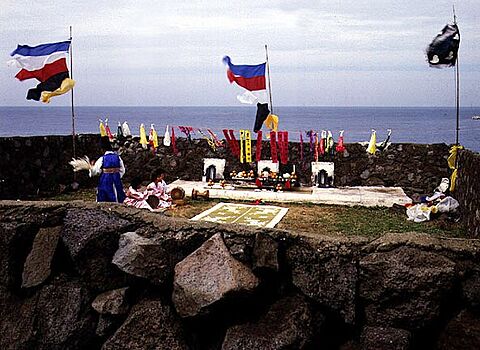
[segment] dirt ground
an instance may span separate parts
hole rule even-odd
[[[333,235],[354,235],[377,236],[390,232],[421,232],[444,236],[457,237],[465,237],[465,232],[460,223],[454,222],[445,216],[433,217],[431,221],[423,223],[414,223],[406,220],[405,208],[398,206],[391,208],[378,207],[342,206],[308,204],[280,203],[261,203],[289,208],[288,212],[276,227],[276,228],[312,234]],[[160,215],[167,215],[173,217],[190,218],[214,206],[223,200],[200,200],[194,201],[187,199],[186,204],[171,209]],[[95,189],[84,189],[79,191],[61,195],[51,198],[45,198],[41,200],[63,200],[67,201],[76,200],[95,201]],[[241,202],[247,204],[248,202]]]

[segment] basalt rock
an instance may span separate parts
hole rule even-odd
[[[229,252],[220,234],[216,234],[195,251],[175,266],[174,288],[172,297],[177,311],[182,317],[194,316],[206,312],[210,306],[228,297],[236,294],[252,292],[257,286],[259,282],[257,278],[247,267],[232,257]]]
[[[353,324],[356,316],[355,307],[356,299],[357,277],[356,255],[355,251],[364,240],[358,239],[347,240],[343,238],[325,238],[317,242],[309,239],[301,239],[295,242],[286,251],[287,263],[291,270],[293,284],[299,288],[303,293],[317,302],[339,313],[346,323]]]
[[[269,271],[278,272],[279,268],[279,244],[271,237],[264,233],[257,233],[255,240],[255,244],[253,250],[253,266],[254,270],[263,271]]]
[[[71,209],[67,211],[64,223],[62,238],[63,242],[67,249],[77,271],[92,289],[102,291],[122,287],[126,282],[126,276],[114,265],[110,262],[118,247],[118,243],[121,233],[126,231],[133,226],[129,221],[122,219],[111,214],[106,213],[100,210],[84,209]]]
[[[256,322],[235,326],[228,329],[222,346],[222,350],[243,350],[256,349],[269,350],[292,349],[304,349],[312,337],[312,314],[307,303],[304,298],[297,296],[291,296],[279,300],[271,306],[267,313]]]
[[[4,287],[0,286],[0,348],[5,350],[16,349],[31,349],[35,348],[35,339],[36,335],[35,324],[37,317],[36,308],[38,297],[38,293],[30,297],[22,298],[18,297],[12,294]]]
[[[463,310],[453,319],[446,326],[440,337],[437,345],[439,350],[453,350],[457,349],[468,350],[476,350],[480,349],[480,318],[478,314],[467,310]]]
[[[29,254],[25,262],[22,277],[22,287],[26,288],[38,285],[45,281],[49,277],[51,270],[51,263],[60,237],[62,226],[56,226],[58,227],[46,228],[42,228],[37,234],[33,243],[32,249]]]
[[[70,281],[62,278],[54,281],[53,284],[44,286],[40,292],[37,307],[38,349],[77,349],[89,347],[94,340],[96,322],[96,318],[93,311],[90,307],[91,299],[87,289],[80,283],[74,280]]]
[[[116,315],[121,315],[127,313],[129,309],[129,305],[126,299],[126,294],[129,287],[126,287],[105,292],[97,296],[92,303],[92,307],[100,314]]]
[[[437,254],[403,246],[390,251],[373,253],[368,255],[360,260],[360,282],[359,293],[365,304],[365,317],[368,325],[397,327],[409,330],[415,330],[426,326],[439,316],[442,304],[453,286],[455,274],[455,264],[449,259]]]
[[[140,350],[146,349],[165,350],[187,350],[186,337],[179,321],[175,315],[169,307],[158,300],[142,300],[132,308],[128,317],[122,325],[116,332],[102,347],[103,350],[123,349]]]
[[[365,327],[362,332],[360,342],[362,350],[375,350],[379,349],[386,350],[408,350],[410,347],[410,340],[411,336],[410,332],[402,329],[385,327]]]

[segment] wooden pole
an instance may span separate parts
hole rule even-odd
[[[269,94],[270,106],[270,110],[272,114],[274,113],[273,109],[272,96],[271,84],[270,75],[269,63],[268,56],[268,51],[266,43],[265,45],[266,59],[266,63],[268,78]]]
[[[72,147],[73,157],[76,157],[76,142],[75,121],[74,100],[74,90],[72,87],[71,92],[71,106],[72,128]],[[69,37],[70,43],[69,51],[70,57],[70,78],[73,79],[73,61],[72,40],[72,26],[70,26],[70,39]]]
[[[460,123],[459,119],[460,111],[460,89],[459,62],[459,52],[458,54],[459,49],[458,48],[455,67],[456,97],[456,142],[455,142],[458,147],[459,143],[459,135]],[[454,4],[453,6],[453,10],[454,24],[456,25],[457,23],[455,9]]]

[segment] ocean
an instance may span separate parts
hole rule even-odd
[[[331,130],[336,140],[340,130],[345,130],[344,134],[345,142],[369,141],[372,128],[377,131],[377,143],[386,137],[387,129],[392,129],[391,141],[395,143],[401,142],[416,143],[442,143],[451,144],[455,143],[456,115],[455,108],[433,107],[275,107],[274,111],[280,118],[280,129],[289,131],[289,140],[299,140],[299,131],[314,130]],[[198,128],[209,128],[223,138],[222,129],[252,129],[256,112],[256,106],[222,107],[96,107],[75,107],[76,125],[76,133],[98,133],[98,119],[108,118],[112,132],[116,132],[118,122],[128,121],[133,134],[139,135],[139,123],[144,123],[148,132],[151,123],[155,124],[158,134],[163,135],[166,125],[175,126],[192,126]],[[0,107],[0,136],[63,135],[72,134],[71,107],[43,106],[31,107]],[[480,120],[473,120],[471,116],[480,115],[480,107],[465,107],[460,110],[460,144],[473,151],[480,152]],[[176,136],[182,135],[177,128]]]

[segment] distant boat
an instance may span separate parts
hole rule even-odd
[[[476,115],[471,117],[473,118],[471,119],[476,120],[480,120],[480,115]]]

